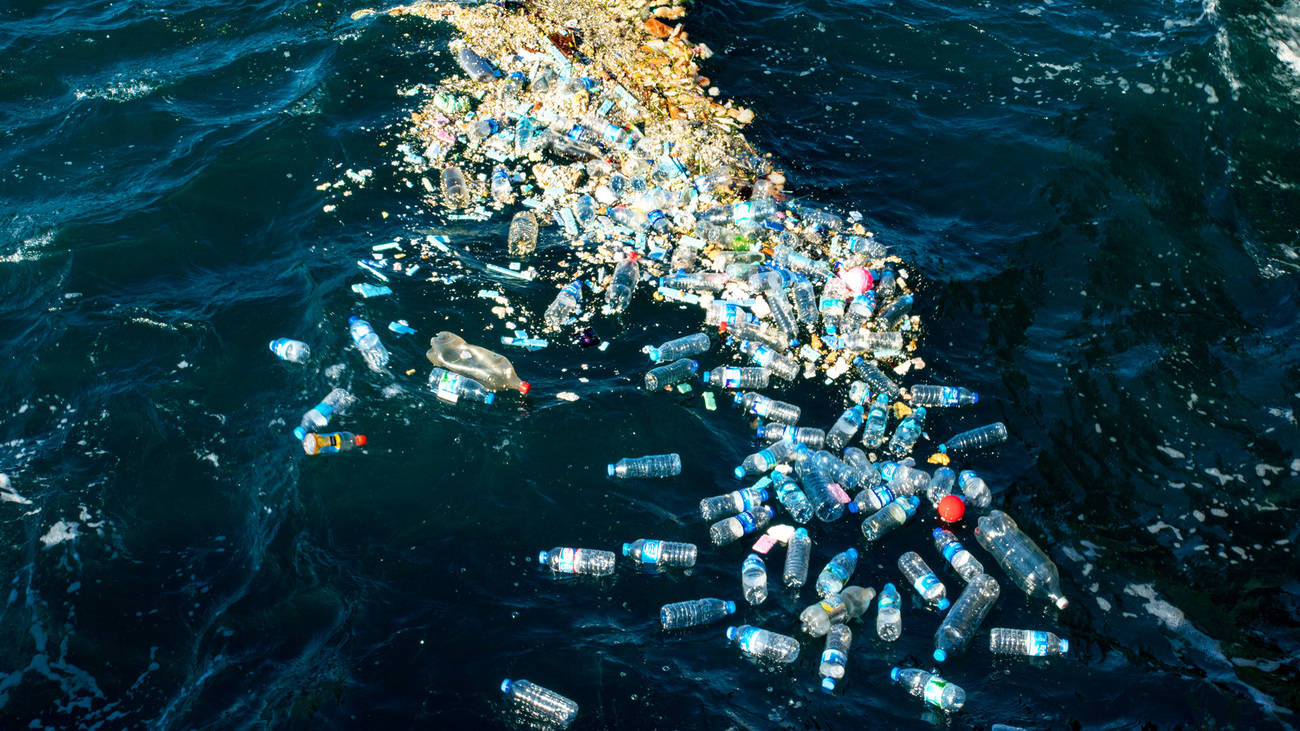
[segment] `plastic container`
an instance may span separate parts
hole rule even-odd
[[[485,348],[469,344],[459,335],[444,331],[432,338],[426,356],[435,366],[466,376],[478,382],[491,391],[516,390],[525,395],[529,393],[531,386],[519,378],[513,366],[507,358]]]
[[[946,454],[952,452],[967,451],[1000,444],[1008,440],[1008,434],[1004,424],[1000,421],[996,423],[959,433],[949,438],[938,447],[938,451]]]
[[[689,568],[695,565],[697,558],[697,548],[694,544],[646,539],[639,539],[631,543],[625,543],[622,547],[622,554],[639,566],[659,569],[670,568]]]
[[[923,699],[928,705],[947,712],[955,712],[963,706],[966,700],[966,694],[962,688],[938,676],[919,669],[903,669],[895,667],[891,672],[891,679],[905,687],[911,695]]]
[[[350,336],[370,368],[377,372],[384,372],[389,359],[389,353],[380,341],[378,335],[367,322],[356,316],[350,316],[349,321]]]
[[[583,284],[581,280],[577,280],[566,285],[562,288],[554,300],[548,307],[544,315],[544,321],[549,327],[558,328],[581,311],[582,288]]]
[[[663,629],[670,630],[702,625],[719,620],[735,612],[734,602],[713,598],[705,598],[668,604],[661,607],[660,614],[660,621]]]
[[[534,215],[530,211],[525,210],[516,212],[512,218],[507,237],[508,251],[513,256],[524,256],[530,254],[536,249],[538,234],[538,223]]]
[[[836,685],[844,676],[847,663],[847,654],[852,642],[852,632],[842,624],[831,627],[826,636],[826,641],[819,665],[819,675],[821,679],[821,686],[824,692],[831,693],[835,690]]]
[[[879,447],[883,442],[888,419],[888,414],[890,402],[890,397],[884,393],[880,393],[875,398],[866,417],[862,440],[863,444],[871,448]]]
[[[310,348],[305,342],[286,338],[281,338],[270,342],[269,348],[280,359],[295,363],[303,363],[310,359]]]
[[[799,653],[799,643],[794,638],[749,625],[727,628],[727,638],[736,644],[741,651],[752,658],[788,664],[796,660]]]
[[[759,507],[765,501],[769,498],[768,490],[756,487],[751,487],[729,493],[724,495],[702,499],[700,503],[701,518],[706,521],[713,521]]]
[[[760,425],[757,430],[757,435],[762,441],[773,442],[785,439],[797,444],[803,444],[812,450],[819,450],[823,448],[825,440],[825,431],[812,427],[798,427],[782,423]],[[799,412],[789,412],[783,416],[787,417]],[[773,402],[778,404],[784,402]]]
[[[647,355],[652,362],[659,363],[664,363],[691,356],[699,355],[708,352],[712,346],[712,341],[706,333],[696,333],[667,341],[656,347],[652,347],[647,350]]]
[[[948,609],[950,603],[946,595],[946,588],[925,562],[920,555],[913,551],[909,551],[901,556],[898,561],[898,567],[919,595],[927,602],[934,605],[940,611]]]
[[[842,461],[854,471],[854,487],[870,488],[883,483],[883,479],[877,467],[863,451],[856,447],[846,447],[842,454]]]
[[[577,703],[553,691],[525,680],[513,680],[505,679],[500,686],[510,706],[517,711],[541,720],[550,728],[561,730],[570,726],[578,711]]]
[[[747,354],[755,365],[768,370],[778,376],[787,380],[793,380],[797,378],[800,371],[799,364],[793,359],[764,344],[747,340],[742,340],[740,347],[741,352]]]
[[[768,595],[767,575],[765,564],[757,554],[750,553],[743,562],[741,574],[743,592],[747,602],[751,605],[755,606],[764,602]]]
[[[815,517],[824,522],[832,522],[840,518],[851,500],[841,487],[827,476],[824,471],[815,465],[810,458],[796,464],[796,471],[804,492],[813,507]],[[807,449],[802,445],[798,445],[800,449]]]
[[[466,204],[468,193],[463,172],[458,166],[453,164],[445,167],[441,174],[441,189],[445,204],[450,207],[458,207]]]
[[[952,489],[958,476],[952,470],[944,465],[936,469],[925,489],[925,496],[930,503],[937,508],[941,500],[952,493]]]
[[[1064,654],[1068,652],[1069,641],[1049,632],[1001,628],[993,628],[990,634],[990,650],[995,654],[1011,654],[1025,656],[1038,657]]]
[[[806,529],[802,528],[796,528],[789,542],[783,570],[783,582],[788,587],[796,589],[803,586],[806,582],[809,566],[811,550],[811,540]]]
[[[978,394],[962,387],[950,387],[918,384],[910,387],[911,402],[912,406],[939,407],[951,407],[977,404],[979,399]]]
[[[860,357],[854,359],[853,364],[855,371],[870,388],[874,393],[887,395],[891,399],[899,398],[901,388],[895,383],[872,361]]]
[[[770,507],[762,506],[761,507],[746,511],[715,523],[710,528],[710,537],[715,546],[721,546],[732,542],[743,536],[766,526],[774,516],[774,512]]]
[[[357,400],[348,392],[341,388],[335,388],[319,403],[303,415],[300,425],[293,432],[295,437],[300,440],[304,439],[309,432],[327,426],[334,415],[344,411]]]
[[[493,170],[490,183],[490,191],[494,200],[503,203],[507,203],[513,198],[513,193],[508,170],[502,165],[496,165]],[[513,230],[513,221],[511,229]]]
[[[897,640],[901,635],[901,619],[900,604],[901,598],[895,586],[891,583],[887,583],[882,587],[877,604],[878,610],[876,627],[878,636],[883,640],[891,642]]]
[[[903,457],[910,453],[922,435],[926,416],[926,409],[918,406],[912,413],[903,419],[896,428],[887,448],[890,453],[898,457]]]
[[[856,568],[858,552],[855,548],[849,548],[833,557],[819,574],[815,583],[815,589],[818,595],[823,598],[834,596],[841,591]]]
[[[640,278],[639,255],[632,251],[615,268],[612,279],[606,294],[606,307],[609,313],[622,313],[630,304],[637,284]]]
[[[886,533],[906,523],[915,514],[920,500],[913,495],[896,498],[864,520],[862,525],[861,530],[867,542],[871,543],[877,540]]]
[[[956,573],[966,582],[970,582],[978,576],[984,573],[984,567],[969,551],[964,548],[953,533],[943,528],[935,528],[932,534],[935,547],[951,565]]]
[[[350,432],[337,432],[328,434],[307,433],[301,443],[307,455],[330,454],[348,451],[356,447],[364,446],[367,442],[366,436],[354,434]]]
[[[493,403],[496,395],[482,384],[471,378],[454,373],[442,368],[434,367],[431,372],[428,382],[429,389],[435,393],[439,399],[452,403],[458,403],[461,398],[465,398],[489,404]]]
[[[607,465],[608,476],[622,478],[647,478],[675,476],[681,474],[681,463],[679,455],[675,453],[660,455],[651,455],[635,458],[623,458],[616,463]]]
[[[758,475],[770,471],[778,465],[790,461],[802,445],[798,445],[788,440],[781,440],[770,445],[766,448],[748,456],[743,460],[741,465],[734,469],[734,473],[737,479],[743,479],[748,476]]]
[[[1069,603],[1062,593],[1057,567],[1037,545],[1019,529],[1015,521],[1001,511],[996,510],[979,519],[976,534],[977,540],[995,559],[1015,584],[1028,594],[1049,599],[1061,610],[1066,609]]]
[[[992,494],[984,480],[971,470],[963,470],[957,477],[957,484],[964,500],[969,507],[979,510],[986,510],[992,505]]]
[[[832,427],[827,431],[826,442],[826,447],[835,452],[839,452],[851,441],[863,424],[863,409],[858,405],[845,410]]]
[[[801,627],[804,632],[815,637],[824,635],[832,626],[856,619],[865,613],[876,594],[875,589],[864,587],[850,586],[835,595],[823,598],[819,602],[804,609],[800,615]]]
[[[735,403],[747,412],[763,418],[778,425],[794,425],[801,416],[801,409],[796,405],[772,399],[754,392],[748,392],[743,394],[736,394],[734,398]],[[778,436],[766,441],[776,441],[782,437]],[[763,437],[762,427],[758,436]]]
[[[1000,588],[997,582],[985,574],[980,574],[972,579],[949,611],[935,634],[935,649],[933,655],[936,661],[941,662],[965,650],[1000,594]]]
[[[725,389],[732,390],[759,388],[767,388],[771,372],[764,368],[758,367],[723,367],[703,372],[702,378],[705,383]]]
[[[778,500],[796,523],[802,524],[806,523],[814,517],[814,507],[797,483],[778,472],[773,472],[772,485]]]
[[[686,358],[682,358],[677,361],[650,369],[645,375],[643,381],[644,388],[649,391],[654,391],[686,381],[699,369],[698,361]]]
[[[594,549],[570,548],[565,547],[539,553],[539,564],[547,568],[554,574],[565,574],[599,576],[606,576],[615,572],[616,558],[613,552]]]
[[[457,61],[463,71],[473,80],[477,82],[486,82],[495,80],[497,76],[492,65],[469,46],[461,46],[457,52]]]

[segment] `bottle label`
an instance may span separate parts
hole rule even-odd
[[[749,533],[756,529],[757,526],[753,516],[750,512],[746,511],[736,516],[736,520],[741,524],[743,534]]]
[[[752,413],[762,417],[767,417],[774,401],[768,397],[759,396],[755,401],[751,409]]]
[[[870,493],[871,504],[877,509],[881,509],[894,500],[895,496],[892,490],[886,485],[882,484],[872,489]]]
[[[939,583],[938,577],[931,573],[927,573],[919,578],[914,582],[914,586],[918,593],[925,596],[929,588]]]
[[[459,399],[459,393],[461,382],[461,376],[446,371],[439,379],[435,392],[439,398],[453,404],[457,403]]]
[[[893,476],[897,470],[898,464],[891,462],[882,466],[879,470],[882,480],[887,483],[892,481]],[[875,411],[873,408],[873,416]]]
[[[878,609],[898,608],[899,600],[896,593],[885,593],[880,595],[878,603]]]
[[[847,661],[846,655],[841,651],[833,649],[829,649],[824,651],[821,657],[821,663],[825,664],[829,663],[837,665],[845,665]]]
[[[642,563],[656,564],[660,559],[662,548],[662,542],[657,540],[646,540],[641,549],[641,559]]]
[[[943,692],[949,683],[943,679],[931,678],[924,687],[922,696],[925,702],[937,707],[942,707],[942,698]]]
[[[322,402],[314,408],[328,423],[334,413],[333,407],[328,402]]]
[[[827,298],[821,298],[819,310],[823,312],[829,311],[834,312],[842,312],[844,307],[845,301],[841,299]]]
[[[818,605],[832,618],[836,617],[840,613],[846,611],[846,607],[842,599],[837,596],[832,596],[820,601]]]
[[[964,551],[964,547],[958,542],[954,540],[947,543],[942,549],[942,554],[946,560],[955,564],[955,556],[959,553]]]
[[[550,558],[549,562],[554,571],[562,573],[575,573],[576,553],[576,549],[570,548],[561,548],[558,553]]]
[[[741,373],[737,368],[725,367],[719,371],[720,379],[720,388],[729,389],[739,388],[741,384]]]
[[[1032,656],[1046,656],[1048,653],[1049,640],[1045,632],[1034,631],[1029,634],[1026,645],[1026,654]]]
[[[939,391],[938,400],[941,406],[955,406],[959,404],[960,398],[958,389],[950,387],[941,387]]]

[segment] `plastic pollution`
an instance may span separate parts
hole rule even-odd
[[[783,663],[793,663],[799,652],[799,642],[791,637],[748,625],[727,628],[727,638],[736,643],[742,652],[756,659],[768,660]]]
[[[980,625],[998,598],[1000,591],[998,583],[986,574],[980,574],[972,579],[953,605],[935,634],[935,649],[933,655],[936,661],[943,662],[948,658],[965,650]]]
[[[798,323],[785,292],[778,286],[769,289],[766,293],[759,295],[764,304],[766,304],[772,320],[779,330],[793,334],[798,332]]]
[[[890,397],[884,393],[880,393],[873,402],[866,418],[862,441],[866,446],[874,448],[883,443],[885,430],[887,425]]]
[[[649,347],[646,352],[650,360],[657,363],[671,361],[705,353],[711,349],[713,343],[706,333],[696,333],[667,341],[656,347]]]
[[[447,205],[452,206],[462,205],[466,203],[468,194],[463,172],[456,165],[449,165],[443,169],[441,176],[441,190]]]
[[[936,550],[940,552],[964,581],[970,582],[977,576],[984,573],[984,569],[981,563],[961,545],[954,534],[943,528],[935,528],[932,534]]]
[[[616,558],[613,552],[594,549],[572,548],[555,548],[549,551],[542,551],[539,555],[539,564],[550,569],[553,574],[578,574],[594,576],[606,576],[615,572]]]
[[[751,487],[729,493],[724,495],[702,499],[700,503],[700,511],[702,519],[706,521],[713,521],[759,507],[769,497],[769,493],[766,489]]]
[[[563,286],[556,298],[548,307],[544,315],[544,320],[547,325],[554,328],[559,327],[581,310],[582,283],[580,279]]]
[[[919,499],[913,496],[897,497],[875,513],[864,520],[861,529],[865,539],[869,543],[876,541],[884,534],[904,524],[914,515],[919,504]]]
[[[951,452],[969,450],[1000,444],[1007,440],[1008,434],[1004,424],[1000,421],[996,423],[957,434],[948,439],[938,447],[938,451],[945,454]]]
[[[697,548],[694,544],[646,539],[639,539],[631,543],[623,544],[622,551],[623,555],[631,558],[633,562],[644,567],[665,568],[688,568],[695,565],[697,557]]]
[[[854,447],[846,447],[842,454],[842,459],[855,473],[854,486],[870,488],[881,484],[883,480],[877,467],[861,449]]]
[[[391,331],[400,334],[415,334],[417,331],[409,326],[409,324],[405,319],[390,322],[387,328]]]
[[[358,294],[364,298],[370,298],[392,294],[393,290],[389,287],[381,285],[376,285],[368,283],[358,283],[351,286],[352,291]]]
[[[942,499],[953,493],[952,489],[957,477],[953,470],[945,466],[940,466],[933,474],[925,490],[925,494],[930,503],[937,508]]]
[[[747,456],[734,472],[737,479],[742,479],[748,476],[760,474],[770,471],[779,464],[789,461],[795,454],[800,446],[788,440],[781,440],[756,453]]]
[[[847,464],[826,450],[818,450],[811,455],[812,464],[822,471],[831,481],[839,485],[842,491],[856,489],[860,474]],[[843,501],[848,502],[847,498]]]
[[[771,372],[764,368],[756,367],[723,367],[708,371],[704,371],[702,376],[703,382],[725,389],[731,390],[757,388],[767,388]]]
[[[788,440],[798,444],[802,444],[813,450],[819,450],[824,446],[826,431],[812,427],[798,427],[782,423],[770,423],[759,427],[756,434],[760,439],[770,442]],[[785,418],[796,414],[796,411],[781,415]],[[770,421],[782,421],[771,416],[766,416]],[[784,402],[772,402],[779,404]]]
[[[888,301],[894,298],[897,281],[897,275],[891,268],[887,268],[882,271],[876,287],[877,292],[882,301]]]
[[[863,333],[859,332],[864,324],[872,318],[875,310],[876,296],[874,291],[868,291],[855,297],[848,305],[841,323],[841,328],[846,334],[845,350],[867,350],[879,346],[859,347],[853,345]],[[902,348],[901,332],[899,333],[897,348]]]
[[[825,692],[830,693],[834,691],[837,681],[844,677],[847,660],[847,656],[852,640],[852,631],[841,623],[830,628],[826,635],[826,642],[819,666],[819,675],[822,679],[821,686]]]
[[[380,341],[378,336],[373,329],[367,322],[356,316],[350,316],[349,321],[350,336],[371,369],[379,372],[383,372],[389,360],[389,354]]]
[[[964,470],[957,476],[957,484],[966,503],[972,507],[980,510],[984,510],[990,507],[992,502],[992,494],[984,480],[971,470]]]
[[[524,210],[516,213],[512,219],[508,232],[508,249],[512,256],[525,256],[536,249],[538,233],[538,224],[536,219],[530,211]]]
[[[695,292],[708,292],[715,295],[723,291],[728,283],[727,274],[718,272],[692,272],[678,271],[673,275],[661,278],[660,285]]]
[[[912,495],[925,489],[929,484],[931,477],[928,473],[914,466],[914,461],[909,458],[899,463],[886,462],[881,466],[881,475],[895,495]]]
[[[1069,641],[1049,632],[1000,628],[993,628],[990,635],[990,650],[995,654],[1011,654],[1037,657],[1064,654],[1068,652]]]
[[[935,605],[938,610],[945,610],[949,607],[950,603],[946,595],[946,588],[934,573],[928,566],[920,555],[912,550],[900,556],[897,566],[921,597],[927,602]]]
[[[491,178],[490,191],[494,200],[504,203],[508,203],[513,196],[512,187],[510,181],[509,174],[503,165],[497,165],[494,168]]]
[[[270,350],[279,358],[286,361],[297,363],[306,362],[310,357],[310,348],[305,342],[285,338],[281,338],[270,342]]]
[[[473,379],[492,391],[514,389],[525,395],[529,393],[531,386],[519,378],[509,360],[503,356],[479,346],[468,344],[462,337],[444,330],[432,338],[426,356],[434,365]]]
[[[826,442],[826,447],[833,451],[839,452],[851,441],[863,424],[863,408],[855,405],[844,411],[832,427],[827,431]]]
[[[631,301],[637,283],[640,277],[639,256],[634,252],[630,252],[616,267],[610,284],[606,294],[606,308],[611,313],[621,313],[627,308]]]
[[[482,402],[490,405],[495,400],[495,394],[482,384],[471,378],[454,373],[442,368],[434,367],[431,372],[428,383],[430,389],[441,399],[450,403],[457,403],[462,397]]]
[[[818,301],[815,290],[807,277],[802,274],[795,274],[791,276],[790,287],[798,319],[810,332],[814,327],[819,316]]]
[[[702,625],[719,620],[735,612],[734,602],[713,598],[700,599],[667,604],[662,606],[660,612],[660,621],[663,629],[670,630]]]
[[[710,528],[710,537],[715,546],[721,546],[732,542],[744,535],[751,533],[766,526],[774,515],[773,508],[762,506],[738,514],[714,523]]]
[[[883,640],[892,642],[897,640],[901,635],[901,619],[900,604],[901,598],[895,586],[891,583],[886,583],[882,588],[878,599],[877,630],[878,636]]]
[[[810,458],[796,464],[796,472],[806,495],[813,506],[816,517],[823,522],[832,522],[841,517],[845,509],[845,504],[852,502],[842,488],[828,477],[825,472],[814,464]],[[803,445],[797,445],[803,450],[808,449]]]
[[[802,587],[806,581],[809,568],[809,562],[811,551],[811,540],[806,529],[797,527],[789,542],[783,570],[783,581],[787,587],[796,588]]]
[[[351,450],[356,447],[363,446],[367,443],[366,435],[357,435],[350,432],[338,432],[330,434],[307,433],[304,437],[302,443],[306,455],[328,454]]]
[[[780,244],[774,251],[773,260],[776,265],[787,270],[810,276],[814,276],[820,279],[826,279],[832,277],[832,272],[828,263],[814,260],[807,256],[796,251],[790,246],[786,244]]]
[[[885,507],[898,497],[893,492],[887,485],[879,484],[873,487],[865,488],[854,497],[855,512],[869,515]]]
[[[778,472],[774,472],[771,480],[778,500],[796,522],[802,524],[806,523],[814,516],[814,508],[797,483]]]
[[[815,590],[820,597],[826,598],[839,593],[855,570],[858,556],[858,551],[854,548],[849,548],[833,557],[818,575],[815,584]]]
[[[484,59],[469,46],[462,46],[457,52],[457,62],[465,73],[473,80],[479,82],[494,81],[497,75],[491,64]]]
[[[734,322],[726,322],[718,323],[720,333],[727,333],[736,339],[761,342],[782,353],[788,349],[790,338],[789,334],[779,331],[769,330],[751,320],[738,319]],[[710,307],[719,303],[714,302]],[[741,314],[748,314],[741,310]]]
[[[573,206],[573,211],[576,221],[581,229],[585,230],[589,229],[596,223],[597,213],[595,200],[589,195],[583,193],[576,201]]]
[[[1057,567],[1033,541],[1019,529],[1015,521],[1001,511],[995,510],[988,515],[980,518],[975,532],[978,541],[995,559],[1017,586],[1031,596],[1041,596],[1050,600],[1061,610],[1065,610],[1069,603],[1062,593]]]
[[[854,359],[853,363],[855,370],[874,392],[887,395],[891,399],[898,398],[901,392],[899,387],[872,361],[860,357]]]
[[[751,553],[746,558],[742,566],[742,585],[745,598],[750,605],[758,605],[764,602],[768,595],[766,567],[762,559],[756,554]]]
[[[640,211],[623,205],[619,205],[607,209],[607,216],[619,225],[637,231],[644,231],[650,228],[651,224],[649,217]]]
[[[844,623],[862,616],[867,610],[876,593],[874,589],[854,586],[850,586],[835,595],[823,598],[818,602],[804,609],[800,616],[802,630],[810,635],[815,637],[824,635],[833,625]]]
[[[962,688],[940,677],[919,669],[904,669],[895,667],[891,672],[891,679],[903,685],[911,695],[923,699],[927,704],[944,711],[955,712],[963,706],[966,700],[966,694]]]
[[[548,689],[523,679],[513,680],[505,679],[500,686],[511,706],[517,710],[539,719],[557,729],[564,729],[571,725],[578,711],[578,704],[568,698]]]
[[[608,477],[631,478],[671,477],[681,474],[681,463],[679,455],[674,453],[659,455],[651,455],[635,458],[623,458],[616,463],[607,465]]]
[[[879,332],[860,330],[856,332],[848,332],[843,342],[843,349],[847,351],[873,352],[878,351],[901,351],[904,344],[904,339],[902,333],[897,331]],[[847,314],[842,324],[848,323]]]
[[[335,388],[319,403],[303,415],[300,425],[292,432],[296,438],[301,440],[311,431],[322,428],[328,425],[333,415],[345,411],[356,399],[344,389]]]
[[[827,279],[822,291],[822,295],[819,304],[819,309],[826,333],[837,334],[840,321],[845,311],[845,304],[848,298],[848,291],[843,281],[836,277]]]
[[[979,398],[978,394],[965,388],[940,386],[936,385],[914,385],[909,389],[912,406],[939,407],[949,407],[974,404],[978,403]]]
[[[781,353],[764,344],[745,340],[741,342],[740,350],[749,356],[752,362],[786,380],[794,380],[798,375],[800,370],[797,362],[788,356]]]
[[[734,398],[735,403],[748,412],[764,418],[771,422],[776,422],[778,426],[777,433],[785,425],[792,425],[798,422],[801,415],[801,409],[796,405],[772,399],[753,392],[749,392],[742,394],[736,394]],[[777,436],[772,441],[778,440],[783,437]],[[759,437],[763,436],[760,429]]]
[[[699,368],[698,361],[687,358],[683,358],[674,362],[651,369],[645,374],[643,381],[645,390],[653,391],[685,381],[691,377]]]
[[[877,322],[884,330],[895,330],[911,312],[913,303],[913,297],[910,293],[897,299],[877,313]]]
[[[916,443],[922,435],[926,416],[926,411],[924,407],[918,407],[897,426],[888,446],[888,451],[897,456],[903,456],[911,452]]]

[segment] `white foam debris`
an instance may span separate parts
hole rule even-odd
[[[1185,459],[1186,455],[1182,452],[1166,445],[1160,445],[1155,448],[1174,459]]]
[[[1205,522],[1205,515],[1202,511],[1198,510],[1193,510],[1192,515],[1200,522]]]
[[[1110,612],[1112,608],[1112,604],[1106,599],[1102,597],[1098,596],[1096,600],[1099,606],[1103,612]]]
[[[1077,562],[1084,562],[1085,558],[1077,551],[1072,547],[1067,545],[1062,547],[1062,552],[1071,560]]]
[[[11,481],[7,474],[0,473],[0,502],[12,502],[27,505],[33,504],[31,500],[24,497],[19,494],[13,489]]]
[[[1178,540],[1183,540],[1183,536],[1180,530],[1174,526],[1167,524],[1162,521],[1157,521],[1157,522],[1146,527],[1148,531],[1154,534],[1158,534],[1161,530],[1168,529],[1174,533]]]
[[[1261,478],[1266,477],[1268,473],[1279,474],[1284,471],[1285,468],[1261,463],[1255,466],[1256,475]]]
[[[575,393],[565,391],[567,392],[561,392],[556,394],[556,398],[566,401],[573,402],[579,400],[579,396]]]
[[[1130,584],[1124,588],[1124,592],[1147,600],[1143,607],[1171,630],[1178,630],[1185,622],[1185,616],[1182,611],[1157,596],[1152,584]]]
[[[1210,510],[1210,513],[1216,517],[1227,517],[1228,513],[1224,510],[1220,508],[1214,508]]]
[[[1235,480],[1243,482],[1245,481],[1243,475],[1228,475],[1223,473],[1216,468],[1206,468],[1203,472],[1219,479],[1221,486]]]
[[[75,540],[78,536],[79,523],[60,520],[49,528],[46,534],[41,537],[40,541],[48,548],[63,542]]]

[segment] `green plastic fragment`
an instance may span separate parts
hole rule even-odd
[[[685,383],[681,383],[676,386],[678,393],[688,393],[693,389],[689,384]]]
[[[712,411],[716,410],[716,401],[714,393],[711,391],[706,391],[703,395],[705,405],[707,410]]]

